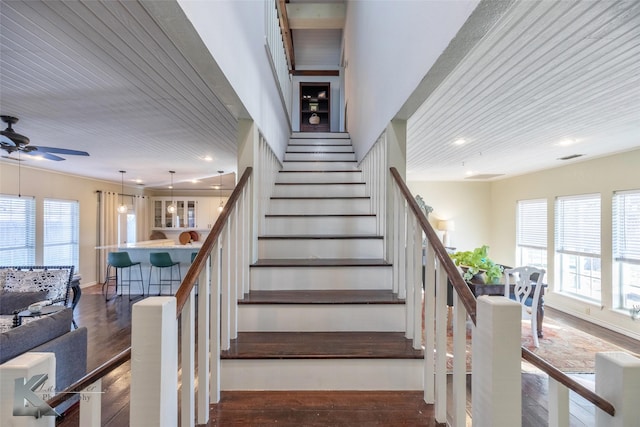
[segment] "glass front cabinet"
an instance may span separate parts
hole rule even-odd
[[[172,204],[171,198],[155,198],[153,201],[153,228],[195,228],[197,224],[196,215],[198,201],[173,198],[173,203],[175,210],[173,213],[168,211],[168,207]]]

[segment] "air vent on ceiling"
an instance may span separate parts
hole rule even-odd
[[[559,158],[557,159],[559,160],[569,160],[583,156],[583,154],[575,154],[567,156]]]
[[[476,174],[478,175],[473,175],[465,178],[465,179],[482,180],[487,179],[491,179],[497,177],[505,175],[503,174]]]

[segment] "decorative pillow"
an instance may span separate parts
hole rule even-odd
[[[4,289],[7,271],[14,271],[16,270],[6,268],[2,268],[1,270],[0,268],[0,290]]]
[[[69,270],[47,270],[29,271],[13,270],[6,273],[5,287],[4,290],[8,292],[38,292],[47,291],[47,299],[55,300],[64,299],[68,290],[67,285],[69,278]]]

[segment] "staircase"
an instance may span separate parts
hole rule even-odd
[[[384,258],[384,238],[376,233],[376,218],[372,210],[362,172],[358,170],[349,135],[345,133],[299,133],[292,135],[285,156],[283,170],[279,172],[264,223],[264,234],[258,237],[258,261],[250,267],[251,291],[238,305],[238,336],[222,354],[221,390],[422,390],[423,351],[413,349],[411,341],[405,337],[405,304],[392,291],[392,266]]]

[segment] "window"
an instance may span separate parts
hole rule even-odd
[[[564,197],[559,197],[556,201],[556,229],[555,229],[557,262],[560,274],[560,290],[572,294],[599,302],[601,298],[601,291],[600,226],[601,202],[599,194]]]
[[[640,306],[640,189],[635,191],[615,192],[613,199],[613,248],[614,296],[614,304],[620,309],[630,309],[636,306]]]
[[[517,231],[516,236],[518,265],[525,266],[533,266],[547,270],[547,202],[544,198],[536,200],[527,200],[519,201],[517,207]]]
[[[78,271],[79,235],[79,203],[75,201],[45,199],[44,204],[44,226],[43,249],[43,259],[44,265],[71,265],[75,266],[75,271]]]
[[[0,265],[11,266],[23,266],[35,264],[35,200],[31,197],[20,197],[4,195],[0,195],[0,237]]]

